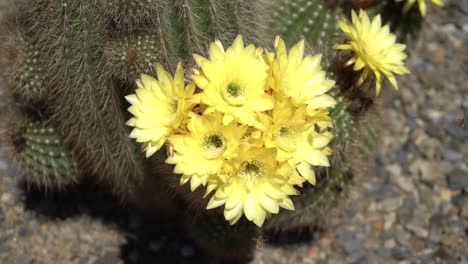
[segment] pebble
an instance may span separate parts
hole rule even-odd
[[[455,169],[448,175],[447,176],[447,180],[448,186],[450,189],[457,190],[463,189],[468,187],[468,172],[465,171],[460,169]]]
[[[421,252],[424,248],[424,241],[419,238],[415,236],[411,236],[409,240],[409,246],[411,250],[417,253]]]
[[[396,213],[394,212],[392,212],[388,214],[385,217],[384,228],[385,230],[389,230],[393,225],[395,223],[396,217]]]
[[[417,159],[419,160],[415,160],[410,166],[409,169],[412,175],[420,176],[422,180],[427,182],[434,183],[442,178],[442,175],[437,164],[433,162],[425,160]]]
[[[21,258],[17,259],[16,264],[29,264],[30,262],[29,260],[23,257],[19,257]]]
[[[318,260],[320,256],[320,252],[319,248],[315,247],[311,247],[307,253],[307,255],[312,261],[316,261]]]
[[[2,207],[0,205],[0,224],[2,224],[3,220],[4,222],[5,217]]]
[[[380,206],[379,206],[381,210],[388,212],[394,211],[402,205],[402,199],[399,197],[395,198],[387,199],[380,203]]]
[[[406,227],[407,229],[412,232],[418,236],[422,238],[424,238],[428,236],[428,230],[414,223],[410,223],[406,225]]]
[[[394,247],[391,252],[393,257],[398,260],[402,260],[406,258],[408,258],[407,257],[409,253],[409,249],[405,246],[397,246],[399,247]]]
[[[396,246],[396,244],[395,240],[391,239],[387,240],[384,243],[384,247],[390,249]]]
[[[395,236],[399,244],[403,245],[407,245],[408,243],[408,241],[411,235],[406,232],[401,226],[398,226],[395,231]]]
[[[453,121],[452,121],[447,124],[446,125],[445,129],[448,131],[449,135],[450,135],[457,139],[461,141],[465,139],[466,132],[465,131],[455,120]]]
[[[392,182],[393,182],[400,188],[404,191],[409,193],[413,193],[418,191],[417,190],[415,187],[415,186],[412,181],[412,178],[404,176],[398,175],[392,175],[391,178]]]
[[[443,158],[444,159],[451,162],[457,162],[462,160],[462,155],[458,152],[452,149],[447,149],[449,150],[444,151],[442,156]]]
[[[364,250],[363,244],[363,240],[358,238],[354,233],[348,230],[342,230],[341,232],[339,231],[337,238],[340,244],[344,250],[346,254],[350,255],[352,254],[356,254],[356,252],[363,252]]]

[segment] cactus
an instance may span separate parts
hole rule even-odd
[[[300,0],[285,1],[281,0],[276,0],[278,3],[277,11],[274,13],[275,21],[274,25],[284,38],[286,42],[290,44],[302,38],[303,38],[307,41],[309,45],[323,44],[328,46],[334,43],[333,38],[338,33],[337,19],[341,14],[341,10],[326,4],[326,1],[318,0],[310,0],[306,1]]]
[[[228,224],[222,216],[218,214],[203,214],[195,216],[191,215],[185,217],[185,227],[189,236],[194,240],[195,244],[212,255],[225,258],[237,259],[248,258],[252,256],[255,243],[260,231],[254,224],[247,221],[241,221],[237,224],[232,226]]]
[[[130,130],[125,124],[129,116],[124,96],[134,91],[136,79],[143,73],[153,73],[158,62],[171,72],[179,60],[183,60],[186,71],[193,67],[192,53],[206,55],[209,43],[216,39],[229,44],[238,34],[242,34],[246,42],[271,48],[275,35],[282,35],[289,45],[303,37],[310,47],[322,46],[327,67],[337,82],[331,94],[339,101],[331,112],[334,122],[333,156],[330,168],[317,171],[317,186],[302,188],[302,195],[295,198],[296,211],[275,216],[267,223],[266,230],[279,231],[306,228],[317,222],[318,218],[336,203],[340,191],[358,169],[352,157],[354,152],[362,149],[361,141],[366,150],[372,147],[378,134],[378,122],[365,121],[373,116],[366,114],[374,103],[374,98],[366,92],[373,82],[371,77],[362,85],[357,83],[358,75],[352,69],[343,67],[348,58],[330,52],[330,47],[342,40],[337,37],[337,18],[349,13],[348,7],[337,5],[341,1],[305,0],[255,0],[95,0],[83,1],[61,0],[39,0],[18,2],[15,15],[7,17],[9,23],[0,23],[2,33],[0,67],[5,70],[0,74],[15,107],[27,117],[29,126],[22,130],[8,125],[4,128],[20,136],[20,140],[9,137],[19,147],[13,153],[27,181],[43,186],[60,187],[79,180],[79,176],[83,171],[96,176],[123,198],[128,198],[148,211],[154,210],[158,215],[173,216],[187,209],[186,228],[200,247],[227,257],[226,247],[238,247],[248,253],[254,231],[249,223],[240,223],[230,228],[216,213],[204,215],[207,199],[202,199],[204,189],[193,193],[185,186],[180,186],[178,177],[172,174],[172,167],[164,163],[166,153],[162,150],[150,159],[144,159],[136,144],[128,138]],[[191,214],[198,215],[193,220]],[[395,14],[394,10],[387,15]]]
[[[44,86],[44,70],[40,61],[39,52],[29,45],[24,45],[21,52],[22,55],[21,60],[17,67],[15,82],[17,82],[13,92],[26,102],[39,102],[45,99],[46,93]]]
[[[43,122],[30,122],[21,136],[25,138],[24,146],[17,146],[24,149],[19,151],[18,156],[19,167],[23,168],[23,173],[27,174],[27,180],[31,183],[41,186],[61,187],[67,184],[77,183],[79,174],[78,167],[78,163],[72,153],[70,148],[64,145],[61,137],[54,128],[49,126]]]

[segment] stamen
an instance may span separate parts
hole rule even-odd
[[[234,106],[241,106],[245,103],[246,99],[247,99],[246,94],[244,87],[238,83],[234,82],[231,81],[226,84],[223,90],[223,94],[222,95],[225,100],[230,104]]]
[[[250,190],[265,176],[266,172],[265,168],[263,163],[256,160],[252,160],[254,161],[245,161],[241,164],[237,175],[245,186]]]
[[[202,146],[203,152],[206,158],[209,159],[214,159],[220,157],[224,152],[226,148],[225,143],[225,138],[218,134],[212,134],[207,136],[203,139]]]

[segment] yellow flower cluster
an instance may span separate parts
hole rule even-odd
[[[271,214],[277,214],[280,208],[293,210],[294,206],[290,196],[299,194],[295,187],[300,186],[306,181],[315,185],[314,166],[329,166],[328,156],[332,150],[327,146],[332,138],[332,122],[328,110],[336,101],[325,93],[334,86],[334,82],[326,78],[326,72],[320,67],[321,55],[304,55],[304,42],[300,41],[288,53],[283,40],[277,36],[274,53],[251,44],[245,46],[242,37],[238,36],[227,50],[218,40],[211,44],[208,58],[194,55],[197,67],[190,76],[193,82],[185,86],[182,67],[180,63],[173,78],[158,65],[157,70],[158,80],[143,74],[135,94],[126,97],[132,105],[129,110],[133,115],[128,124],[134,127],[130,136],[143,143],[148,157],[164,145],[168,143],[168,157],[166,162],[175,165],[174,172],[181,175],[181,184],[190,183],[192,191],[201,186],[206,187],[206,196],[213,193],[208,203],[207,210],[224,205],[224,217],[233,225],[244,215],[260,227]]]

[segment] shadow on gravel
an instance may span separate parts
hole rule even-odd
[[[125,235],[126,241],[120,248],[120,258],[126,263],[223,263],[227,262],[205,254],[194,245],[184,233],[175,223],[159,219],[149,218],[142,214],[133,206],[125,204],[101,187],[89,183],[85,183],[60,191],[45,191],[36,187],[27,186],[23,182],[20,186],[24,193],[26,210],[30,210],[41,216],[53,221],[58,221],[82,215],[87,215],[115,227]],[[104,256],[95,263],[104,264],[115,263],[115,258],[108,258]],[[239,262],[244,263],[249,260]]]

